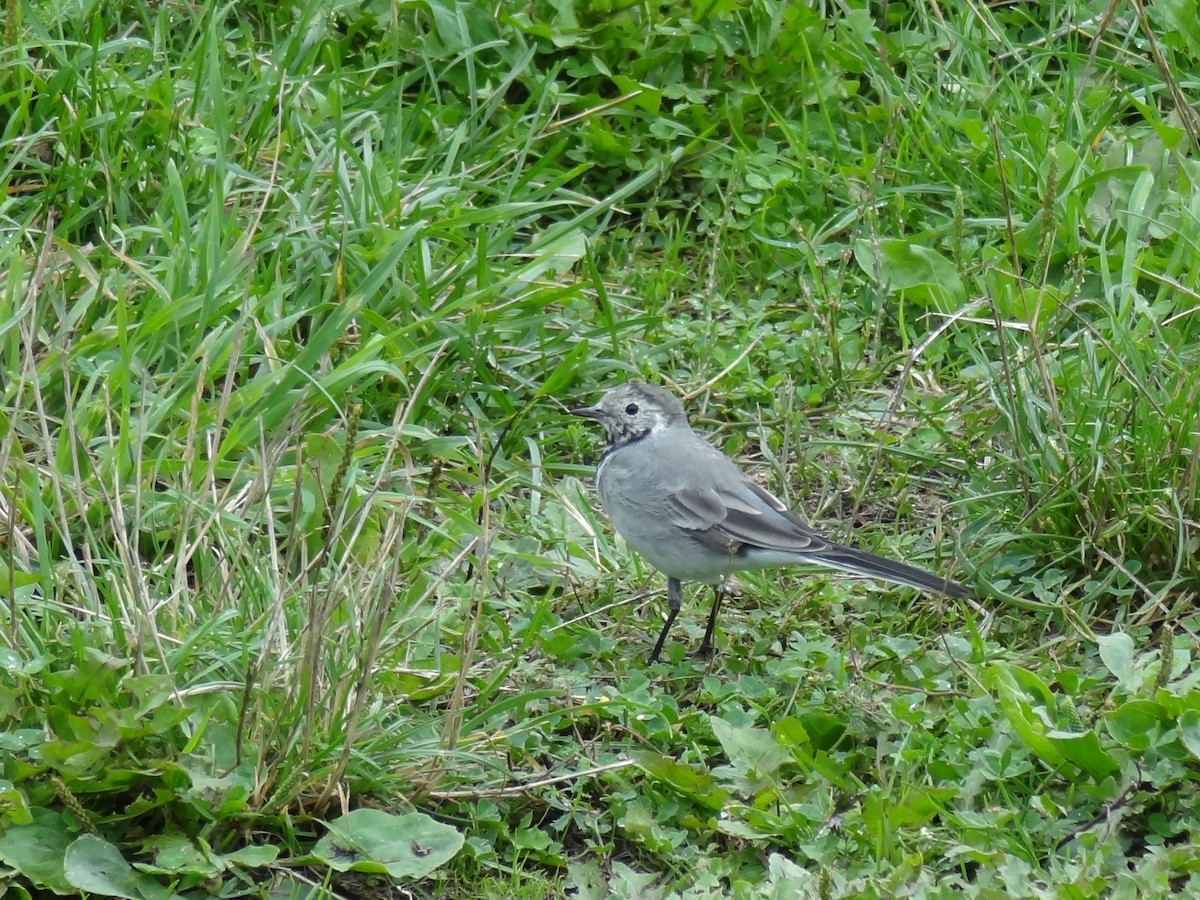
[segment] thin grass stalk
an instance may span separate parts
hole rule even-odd
[[[1024,448],[1026,435],[1020,434],[1022,418],[1019,413],[1013,369],[1010,360],[1001,313],[994,299],[989,297],[988,302],[992,312],[1002,373],[1002,387],[1007,404],[1012,431],[1012,449],[1017,457],[1016,469],[1021,485],[1027,510],[1031,507],[1033,500],[1027,472],[1027,462]],[[1008,244],[1011,249],[1014,275],[1020,271],[1015,230],[999,133],[994,123],[991,128],[997,172],[1003,198]]]
[[[449,750],[454,750],[459,740],[468,674],[471,668],[485,605],[486,592],[489,582],[490,517],[490,495],[488,478],[482,477],[479,484],[480,522],[480,535],[477,546],[476,567],[470,610],[464,626],[460,650],[459,666],[442,735],[443,745]],[[486,471],[486,461],[483,454],[485,445],[479,421],[475,424],[478,469],[482,473]]]
[[[318,809],[328,800],[334,785],[342,781],[357,740],[359,727],[370,699],[370,688],[375,665],[381,646],[385,625],[389,620],[397,598],[394,587],[398,577],[399,545],[403,539],[405,516],[394,517],[389,527],[388,540],[381,542],[381,556],[392,561],[388,566],[370,567],[369,571],[379,573],[371,580],[380,582],[372,587],[377,600],[368,619],[369,625],[366,638],[360,642],[354,694],[344,725],[344,734],[340,755],[331,772],[317,803]]]

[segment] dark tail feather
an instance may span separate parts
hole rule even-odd
[[[807,557],[813,563],[846,572],[962,599],[970,597],[972,593],[961,584],[906,564],[887,559],[867,552],[833,543],[829,548]]]

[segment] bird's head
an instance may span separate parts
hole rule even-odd
[[[622,446],[654,432],[679,424],[688,423],[682,403],[672,394],[661,388],[637,382],[631,382],[609,390],[596,405],[569,410],[571,414],[597,420],[605,429],[609,445],[613,447]]]

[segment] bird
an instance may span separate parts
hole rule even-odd
[[[713,638],[726,578],[739,571],[796,565],[816,566],[964,599],[972,593],[963,585],[915,567],[826,539],[778,498],[745,475],[734,461],[691,429],[683,404],[671,391],[635,380],[608,390],[596,404],[568,410],[569,414],[593,420],[604,426],[607,442],[595,473],[596,490],[606,515],[627,544],[667,578],[667,615],[648,661],[656,662],[682,606],[682,583],[697,582],[713,585],[715,594],[704,635],[697,656],[712,656]]]

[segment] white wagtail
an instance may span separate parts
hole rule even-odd
[[[911,566],[829,541],[814,532],[800,516],[788,510],[784,503],[743,474],[730,458],[692,431],[681,402],[664,389],[640,383],[629,383],[608,391],[597,405],[570,410],[572,414],[597,420],[605,428],[608,443],[596,471],[597,492],[609,519],[628,544],[667,577],[668,615],[649,659],[654,663],[681,608],[683,581],[715,584],[715,598],[698,654],[710,654],[724,578],[735,571],[801,564],[815,565],[960,598],[970,596],[966,587]]]

